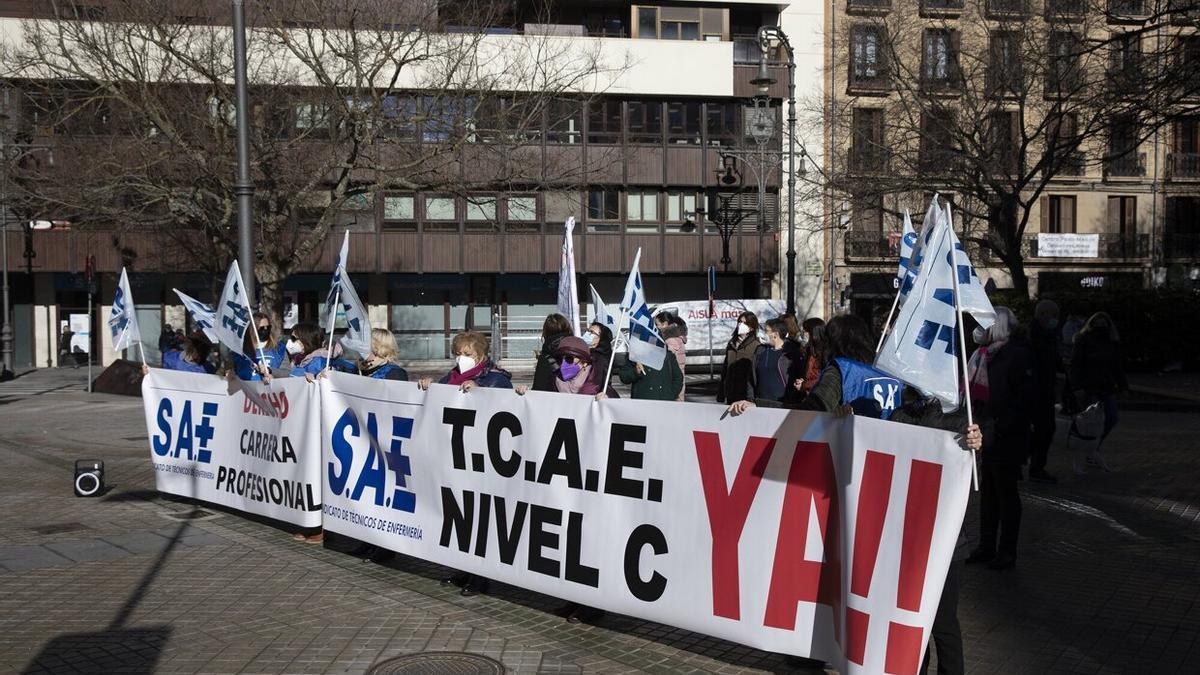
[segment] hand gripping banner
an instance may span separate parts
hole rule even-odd
[[[876,420],[760,408],[731,419],[716,405],[628,400],[595,401],[582,395],[479,389],[466,393],[440,384],[423,393],[416,385],[336,374],[320,382],[324,528],[412,556],[582,604],[649,619],[768,650],[822,659],[849,673],[916,673],[926,643],[967,502],[971,459],[950,433]]]

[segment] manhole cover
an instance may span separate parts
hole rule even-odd
[[[403,656],[387,659],[376,664],[368,670],[368,675],[499,675],[505,672],[504,666],[496,660],[483,656],[459,652],[432,652]]]
[[[30,528],[31,530],[40,534],[46,535],[71,532],[79,531],[89,529],[87,526],[77,522],[69,522],[65,523],[51,524]]]
[[[208,519],[217,517],[220,514],[199,508],[186,511],[170,512],[163,514],[166,518],[177,521],[187,521]]]

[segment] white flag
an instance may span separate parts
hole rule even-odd
[[[216,318],[214,309],[176,289],[172,289],[184,304],[186,310],[190,313],[197,328],[203,332],[214,345],[218,342],[218,336],[214,329]]]
[[[653,320],[645,295],[639,269],[641,252],[639,247],[625,288],[625,292],[621,304],[621,310],[628,318],[628,328],[627,351],[632,360],[655,370],[661,369],[667,353],[667,349],[664,341],[659,334]]]
[[[123,267],[108,321],[113,341],[113,348],[118,351],[129,348],[135,343],[141,343],[140,332],[134,303],[126,271]]]
[[[927,209],[920,233],[914,238],[905,273],[900,286],[900,303],[906,301],[920,272],[924,258],[924,251],[931,241],[933,236],[938,232],[937,225],[942,220],[944,213],[939,204],[938,195],[934,194]]]
[[[911,289],[909,301],[905,303],[875,362],[875,367],[939,399],[945,412],[959,406],[959,359],[957,340],[957,314],[954,295],[951,258],[952,234],[945,219],[938,217],[932,227],[927,223],[921,238],[926,241],[924,261]]]
[[[573,334],[578,337],[580,335],[579,306],[572,235],[575,224],[575,217],[569,217],[565,223],[564,240],[561,248],[560,269],[558,287],[557,312],[566,317],[572,328]]]
[[[954,270],[958,276],[959,290],[958,302],[963,312],[970,313],[983,328],[989,328],[995,321],[996,314],[992,304],[987,296],[985,288],[972,263],[967,252],[955,234],[949,203],[945,208],[945,219],[947,223],[955,257]]]
[[[234,260],[229,268],[221,297],[215,310],[215,320],[213,329],[219,341],[236,354],[244,354],[243,340],[246,331],[251,322],[252,316],[247,294],[245,290],[237,261]]]
[[[900,244],[899,264],[897,273],[896,284],[896,288],[900,288],[904,281],[910,266],[913,251],[917,236],[913,227],[910,214],[906,208],[903,216],[902,223],[902,236]]]
[[[336,263],[330,291],[327,297],[325,312],[328,319],[327,329],[332,336],[335,327],[338,310],[344,312],[348,332],[339,340],[342,344],[364,356],[370,351],[371,339],[371,326],[368,313],[351,281],[345,268],[349,251],[349,230],[347,230]]]
[[[590,285],[592,300],[592,313],[591,322],[607,326],[615,337],[618,329],[617,322],[617,317],[611,313],[595,288]]]

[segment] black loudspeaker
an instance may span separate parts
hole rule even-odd
[[[104,463],[100,460],[81,459],[75,461],[74,493],[78,497],[91,497],[99,495],[103,491],[104,483]]]

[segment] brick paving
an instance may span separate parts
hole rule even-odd
[[[21,377],[27,389],[45,378],[44,392],[0,397],[0,509],[0,672],[98,672],[362,672],[382,658],[427,651],[464,651],[490,656],[517,673],[642,672],[820,672],[790,669],[783,657],[630,617],[607,615],[594,625],[567,625],[555,613],[559,600],[499,585],[491,595],[465,598],[436,582],[444,570],[408,557],[380,566],[329,548],[293,543],[285,530],[220,509],[161,497],[154,492],[139,399],[87,394],[50,385],[71,374],[51,373]],[[1022,484],[1025,510],[1018,567],[1001,573],[971,567],[964,570],[960,605],[969,673],[1196,673],[1200,655],[1200,465],[1195,461],[1200,415],[1141,410],[1125,413],[1105,452],[1115,472],[1074,476],[1060,435],[1048,467],[1062,479],[1059,485]],[[100,499],[77,499],[71,492],[72,460],[86,455],[105,459],[110,490]],[[968,534],[975,534],[975,504],[968,513]]]

